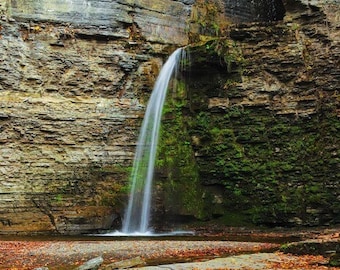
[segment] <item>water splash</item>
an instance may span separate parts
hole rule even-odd
[[[116,231],[111,233],[101,234],[92,234],[92,236],[102,236],[107,237],[105,236],[114,237],[156,237],[175,236],[193,236],[196,234],[192,231],[178,230],[177,231],[165,232],[160,233],[156,233],[151,231],[143,232],[145,233],[136,232],[128,233],[124,233],[120,231]]]
[[[132,171],[130,178],[131,187],[128,205],[124,216],[122,230],[123,234],[139,235],[148,234],[152,231],[149,227],[152,191],[152,185],[157,147],[158,143],[160,125],[163,107],[170,80],[174,73],[178,72],[180,60],[185,56],[185,49],[179,48],[170,56],[162,68],[154,86],[146,111],[140,132]]]

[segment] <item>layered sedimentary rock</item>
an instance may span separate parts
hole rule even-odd
[[[2,233],[27,232],[43,232],[78,233],[95,229],[109,228],[122,207],[118,195],[126,184],[128,177],[127,167],[131,165],[140,122],[143,116],[146,101],[156,77],[164,55],[169,51],[168,46],[179,46],[188,42],[184,27],[190,1],[61,1],[54,5],[51,1],[8,1],[2,8],[0,65],[1,127],[1,159],[0,224]]]
[[[307,225],[312,226],[339,222],[339,139],[339,64],[339,6],[317,7],[295,2],[295,6],[286,6],[287,12],[283,22],[273,23],[258,23],[234,25],[225,32],[225,38],[213,39],[200,35],[198,45],[193,45],[191,51],[192,66],[186,72],[188,93],[186,103],[178,97],[171,102],[181,108],[182,118],[171,119],[180,113],[175,109],[171,110],[165,122],[170,134],[176,132],[183,143],[178,146],[165,131],[166,142],[171,144],[169,154],[177,151],[179,158],[174,160],[168,159],[166,155],[162,156],[163,163],[171,163],[172,171],[164,164],[160,173],[173,179],[168,189],[176,190],[176,208],[170,199],[166,207],[170,213],[194,214],[202,218],[221,216],[223,221],[230,225],[240,225],[250,222],[272,225]],[[182,154],[189,141],[193,151],[187,155]],[[193,179],[206,187],[200,190],[193,183]],[[190,196],[196,198],[195,204],[188,204]],[[197,166],[189,165],[193,155]],[[186,174],[189,181],[185,181],[178,175]],[[192,187],[180,194],[186,185]]]
[[[250,1],[242,0],[244,1],[238,0],[240,1],[226,0],[225,3],[225,12],[228,17],[232,18],[233,21],[238,22],[243,22],[248,21],[246,22],[265,21],[275,21],[282,20],[285,13],[284,5],[281,0],[270,0]]]
[[[185,25],[187,17],[190,13],[190,5],[193,5],[194,0],[182,1],[172,1],[164,0],[160,1],[136,0],[101,1],[81,0],[72,1],[66,0],[62,0],[55,3],[48,0],[31,0],[27,1],[18,1],[10,2],[10,15],[18,19],[36,21],[50,21],[55,23],[70,24],[80,28],[83,35],[103,35],[106,37],[127,38],[131,35],[137,35],[139,31],[143,31],[143,38],[149,41],[178,44],[187,44],[187,39],[185,32]]]
[[[235,16],[225,16],[230,1],[157,1],[140,0],[98,1],[60,1],[56,4],[46,0],[8,1],[1,3],[0,50],[0,233],[79,233],[111,228],[121,215],[126,198],[127,181],[140,125],[147,100],[164,58],[176,47],[204,40],[203,34],[219,34],[227,28],[229,34],[227,43],[234,55],[229,60],[209,49],[210,43],[202,45],[208,49],[199,62],[193,57],[192,77],[198,72],[198,81],[188,81],[188,95],[194,96],[182,115],[192,112],[203,117],[201,112],[216,115],[227,115],[230,108],[261,108],[275,117],[282,115],[305,120],[320,116],[320,104],[339,104],[336,94],[339,78],[338,68],[339,17],[332,5],[323,8],[321,12],[300,3],[292,7],[292,1],[284,1],[285,21],[274,24],[231,25]],[[197,134],[197,123],[191,127],[189,139],[185,142],[195,156],[194,162],[199,166],[202,185],[206,192],[199,194],[214,211],[207,216],[229,211],[228,196],[235,196],[234,201],[241,200],[239,180],[216,174],[209,169],[238,171],[223,163],[236,156],[221,156],[214,147],[225,143],[225,138],[231,138],[228,132],[222,134],[216,129],[205,130],[206,135]],[[245,141],[253,143],[246,131],[252,124],[243,125],[240,111],[232,116],[240,136],[237,144],[231,143],[224,152],[240,154],[238,147]],[[273,194],[258,186],[266,201],[256,205],[270,204]],[[333,160],[338,161],[338,149],[330,144],[325,153],[334,153]],[[324,184],[336,190],[335,178],[330,177]],[[209,151],[201,140],[214,137]],[[182,209],[174,213],[195,215],[194,210]],[[222,26],[216,25],[210,15],[217,15]],[[286,151],[273,147],[278,155]],[[315,206],[307,211],[322,211]],[[242,74],[234,69],[243,66]],[[338,167],[330,164],[337,175]],[[218,165],[213,157],[220,157]],[[297,171],[293,179],[300,179]],[[231,178],[230,186],[224,183]],[[221,192],[222,185],[228,192]],[[296,214],[298,222],[302,215]],[[240,21],[250,21],[245,17]]]

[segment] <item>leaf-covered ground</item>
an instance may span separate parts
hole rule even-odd
[[[262,269],[336,269],[327,266],[328,258],[320,255],[299,255],[287,254],[277,251],[280,245],[271,241],[256,242],[252,241],[256,235],[266,240],[280,239],[285,235],[279,232],[264,233],[247,231],[249,232],[238,233],[242,241],[230,241],[231,234],[222,233],[214,240],[208,236],[184,241],[177,239],[106,239],[62,239],[55,238],[47,240],[24,239],[20,240],[15,240],[8,238],[0,241],[0,269],[32,269],[45,266],[51,269],[72,269],[90,259],[99,256],[103,256],[105,265],[125,259],[141,256],[148,264],[152,265],[185,262],[201,262],[221,257],[229,257],[224,261],[222,269],[255,269],[256,264],[260,264]],[[304,239],[308,238],[319,239],[320,241],[339,240],[339,232],[327,231],[302,233]],[[236,261],[243,268],[231,268]],[[205,268],[201,265],[198,269],[219,269],[217,268]],[[247,254],[248,258],[237,256],[240,254]],[[249,241],[246,241],[247,236]]]

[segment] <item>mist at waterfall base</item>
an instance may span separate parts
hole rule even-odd
[[[193,232],[187,231],[174,231],[166,233],[155,233],[150,226],[150,214],[152,198],[152,186],[157,148],[163,107],[171,79],[178,71],[182,60],[186,58],[186,52],[182,47],[174,51],[163,66],[157,79],[147,106],[146,112],[143,121],[139,136],[131,175],[130,176],[130,183],[131,187],[128,204],[124,216],[122,230],[111,233],[104,234],[104,236],[155,236],[184,235],[193,234]]]

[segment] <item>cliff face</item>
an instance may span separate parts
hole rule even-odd
[[[161,158],[160,173],[172,178],[171,184],[163,183],[165,189],[175,190],[177,207],[169,200],[165,207],[170,213],[192,214],[202,218],[220,217],[223,222],[230,225],[243,225],[249,222],[272,225],[319,225],[339,222],[339,120],[339,30],[339,6],[317,7],[295,2],[295,6],[288,6],[284,21],[273,23],[256,23],[233,25],[226,29],[222,38],[210,38],[202,34],[194,37],[199,41],[191,47],[192,64],[184,73],[187,85],[186,103],[182,100],[183,94],[169,101],[170,107],[165,122],[166,127],[163,133],[166,143],[162,148],[165,153]],[[181,144],[170,140],[171,134],[179,134]],[[188,143],[192,146],[190,155],[183,155]],[[181,157],[172,161],[166,157],[170,155]],[[170,151],[166,152],[167,144],[171,144]],[[188,203],[194,196],[195,204]],[[196,161],[195,166],[191,165],[192,158]]]
[[[8,1],[10,6],[9,11],[11,16],[17,19],[28,21],[49,21],[55,23],[68,24],[79,28],[77,32],[81,35],[112,37],[110,38],[128,38],[132,35],[138,35],[139,31],[143,33],[143,37],[150,42],[172,43],[180,45],[187,44],[187,38],[185,32],[186,19],[190,13],[190,7],[194,1],[192,0],[174,1],[164,0],[160,1],[140,0],[97,1],[85,0],[87,1],[79,0],[72,1],[66,0],[62,0],[57,3],[47,0],[29,0],[27,1]]]
[[[289,157],[288,144],[278,145],[281,138],[289,143],[291,129],[282,135],[283,124],[293,120],[293,126],[308,125],[295,134],[302,139],[305,134],[324,131],[324,135],[302,143],[314,144],[316,140],[325,143],[318,145],[319,159],[336,162],[317,166],[324,168],[321,176],[311,172],[308,177],[323,179],[320,188],[325,187],[332,195],[323,206],[338,197],[336,181],[339,177],[338,157],[338,97],[339,79],[338,60],[339,24],[338,7],[328,6],[321,10],[314,10],[301,3],[291,5],[292,1],[282,1],[287,12],[282,23],[265,25],[261,24],[239,25],[230,24],[237,15],[226,15],[230,1],[208,1],[209,6],[201,1],[150,1],[146,0],[92,1],[58,1],[58,6],[47,0],[7,1],[1,5],[0,44],[0,229],[1,233],[78,233],[111,228],[119,218],[125,202],[127,181],[145,105],[163,60],[174,48],[193,42],[199,44],[192,49],[193,58],[192,72],[182,74],[193,79],[187,80],[188,88],[180,99],[190,96],[185,105],[177,106],[183,122],[165,121],[165,128],[182,127],[184,147],[177,150],[187,157],[187,171],[182,171],[195,184],[181,183],[183,192],[189,188],[198,192],[171,208],[172,190],[161,183],[157,187],[168,193],[165,200],[158,207],[174,214],[204,216],[219,215],[236,208],[227,202],[233,195],[242,209],[249,209],[250,194],[238,194],[243,187],[239,178],[245,179],[246,185],[257,179],[244,172],[225,163],[229,160],[235,160],[243,166],[265,146],[265,141],[272,140],[269,150],[284,158]],[[274,199],[265,189],[273,187],[258,180],[265,202],[259,200],[256,206],[267,205]],[[288,185],[297,185],[300,169],[292,169],[288,166]],[[230,38],[210,41],[203,35],[222,34],[228,32]],[[240,160],[245,153],[242,148],[258,144],[255,152]],[[272,135],[261,136],[270,126],[277,126],[278,131],[270,130]],[[168,177],[166,168],[158,170],[159,178]],[[205,214],[202,209],[212,204],[216,210]],[[258,127],[249,115],[259,115]],[[206,193],[205,202],[194,201]],[[258,174],[271,174],[275,169]],[[237,178],[227,173],[238,172]],[[224,122],[227,114],[233,119]],[[334,119],[334,124],[328,123],[326,119]],[[223,122],[228,130],[221,131]],[[290,216],[300,218],[303,213]],[[321,211],[313,206],[311,211]],[[329,215],[336,215],[334,208]],[[275,180],[284,183],[285,178]],[[280,131],[279,139],[274,133]],[[233,153],[225,157],[224,152]],[[282,192],[286,200],[290,197]],[[205,127],[198,126],[205,121]],[[278,190],[284,189],[283,183]]]
[[[0,158],[1,184],[0,229],[2,233],[27,232],[47,232],[74,233],[110,227],[121,209],[119,196],[125,187],[138,133],[146,102],[162,62],[163,54],[167,54],[170,49],[187,43],[187,36],[183,33],[190,1],[121,1],[62,1],[54,4],[49,1],[9,1],[2,7],[1,38],[0,95],[1,143]]]

